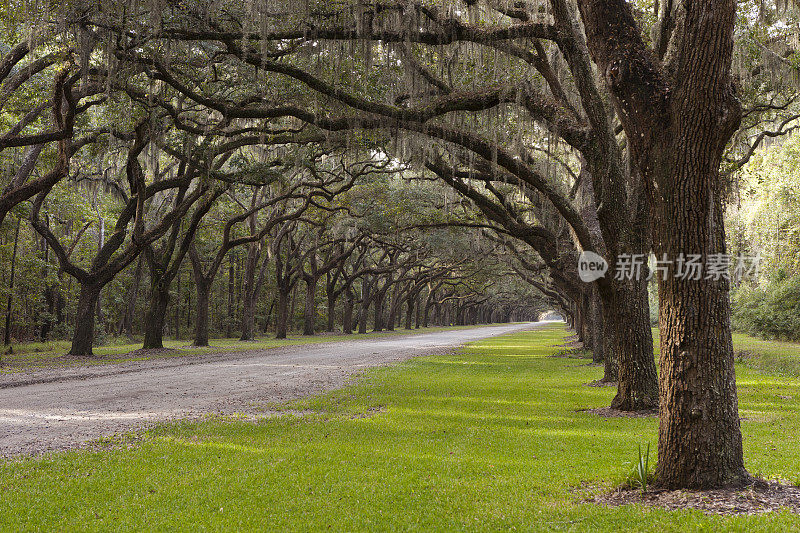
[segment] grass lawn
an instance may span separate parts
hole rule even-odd
[[[0,530],[300,530],[408,530],[677,531],[698,530],[777,531],[800,530],[800,517],[786,513],[755,517],[711,517],[695,511],[670,512],[634,506],[608,508],[584,503],[590,490],[605,490],[623,482],[641,443],[656,443],[657,419],[603,419],[576,410],[608,405],[615,390],[583,386],[603,373],[601,368],[586,366],[586,360],[547,357],[567,334],[562,326],[492,338],[472,345],[453,355],[420,358],[399,365],[370,370],[361,381],[340,391],[293,403],[288,408],[314,411],[304,418],[289,416],[254,422],[215,419],[161,426],[128,445],[102,451],[74,452],[0,464]],[[800,380],[790,376],[771,375],[740,364],[738,374],[747,466],[751,472],[800,482]],[[800,357],[800,345],[788,345],[793,357]]]

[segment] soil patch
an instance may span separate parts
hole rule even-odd
[[[658,410],[654,409],[630,412],[631,411],[623,411],[611,408],[612,407],[600,407],[602,408],[582,409],[578,410],[578,412],[584,412],[596,415],[605,418],[637,418],[658,417]]]
[[[609,381],[598,380],[587,383],[586,386],[593,387],[615,387],[619,384],[617,382]]]
[[[613,507],[630,504],[638,504],[661,509],[674,510],[695,509],[708,514],[723,515],[755,515],[786,510],[795,513],[800,513],[800,487],[761,480],[743,489],[726,489],[702,491],[687,491],[683,490],[667,491],[652,491],[642,492],[638,490],[622,489],[592,498],[594,503]]]
[[[547,357],[554,358],[563,358],[586,359],[592,359],[593,355],[590,351],[583,349],[581,345],[580,347],[564,348],[558,350],[549,356]]]

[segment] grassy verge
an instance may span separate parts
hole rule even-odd
[[[800,344],[779,341],[759,339],[738,333],[734,333],[734,346],[737,351],[737,360],[752,368],[772,373],[795,377],[800,377]]]
[[[602,419],[578,409],[608,405],[614,390],[583,386],[601,375],[602,370],[575,359],[549,357],[567,334],[561,326],[487,339],[451,355],[419,358],[400,365],[370,370],[360,382],[333,393],[296,402],[288,407],[314,413],[304,417],[285,416],[255,423],[216,419],[161,426],[131,445],[103,451],[65,453],[39,459],[0,464],[0,530],[85,530],[409,530],[676,531],[697,530],[784,531],[797,529],[798,517],[786,514],[757,517],[713,517],[690,511],[669,512],[633,506],[608,508],[586,503],[587,494],[620,484],[630,469],[639,443],[656,443],[657,422],[654,418]],[[747,464],[751,472],[800,482],[800,381],[740,367],[738,372]]]
[[[164,350],[140,350],[141,343],[122,343],[99,346],[94,348],[94,358],[79,357],[75,358],[63,356],[69,351],[70,341],[31,342],[12,345],[12,353],[1,355],[0,374],[55,368],[117,363],[225,352],[238,352],[268,349],[288,346],[352,340],[402,335],[408,335],[480,327],[478,326],[449,326],[447,327],[432,327],[412,330],[398,329],[394,331],[371,332],[367,334],[321,334],[313,336],[291,335],[286,339],[279,340],[271,337],[260,337],[253,341],[242,341],[232,338],[210,339],[208,347],[196,347],[191,345],[191,340],[164,340]]]

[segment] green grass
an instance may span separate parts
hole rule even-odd
[[[800,378],[800,344],[771,340],[758,339],[739,333],[734,333],[734,345],[738,353],[738,359],[749,367],[773,373]]]
[[[656,419],[602,419],[577,409],[609,405],[614,389],[583,386],[601,375],[602,369],[570,358],[549,358],[567,333],[560,326],[488,339],[452,355],[418,358],[400,365],[370,370],[361,381],[336,392],[287,405],[314,413],[304,417],[286,416],[254,422],[214,419],[161,426],[143,436],[142,440],[109,450],[58,454],[45,458],[6,462],[0,466],[0,530],[81,530],[285,530],[308,531],[400,530],[683,531],[787,531],[800,529],[800,518],[785,513],[758,517],[713,517],[691,511],[670,512],[633,506],[611,508],[585,503],[587,494],[622,484],[637,456],[638,444],[656,443]],[[738,373],[747,465],[752,473],[800,482],[800,380],[773,375],[740,366]]]
[[[86,365],[98,365],[225,352],[227,353],[269,349],[287,346],[362,339],[366,338],[364,334],[326,334],[311,336],[291,335],[286,339],[279,340],[272,337],[260,337],[253,341],[242,341],[232,338],[210,339],[208,347],[196,347],[191,345],[191,340],[164,339],[164,352],[135,352],[142,347],[141,343],[122,342],[98,346],[93,349],[94,358],[62,358],[69,350],[71,343],[65,340],[12,344],[12,353],[1,355],[0,375],[56,367],[62,368]],[[471,328],[477,326],[447,326],[408,330],[399,328],[394,331],[371,332],[366,336],[373,338]]]

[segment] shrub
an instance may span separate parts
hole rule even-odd
[[[800,341],[800,274],[790,277],[774,280],[763,287],[740,287],[734,291],[732,300],[733,308],[733,325],[734,329],[765,338],[795,341]]]

